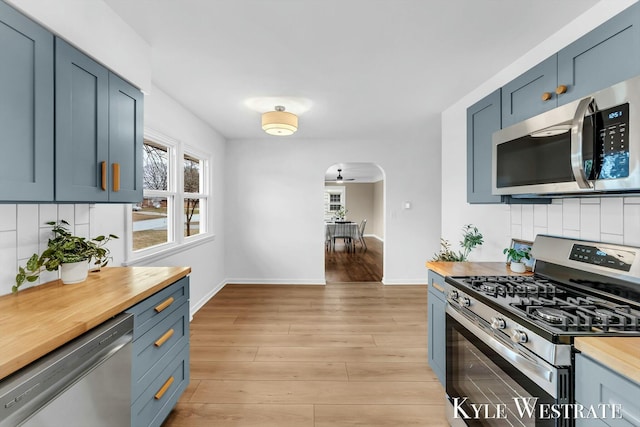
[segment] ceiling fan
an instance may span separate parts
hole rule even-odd
[[[338,175],[335,180],[324,180],[327,182],[333,182],[340,183],[346,181],[353,181],[356,179],[352,178],[343,178],[341,174],[342,170],[343,169],[338,169]]]

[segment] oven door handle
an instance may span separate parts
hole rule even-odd
[[[583,141],[584,123],[585,117],[588,111],[595,111],[595,99],[592,97],[586,97],[579,102],[572,122],[571,135],[571,161],[572,171],[576,182],[580,189],[592,189],[593,185],[588,179],[584,170],[583,147]]]
[[[549,383],[553,381],[553,370],[549,369],[531,358],[530,356],[521,354],[513,349],[508,347],[496,338],[485,331],[475,323],[481,322],[483,320],[477,317],[474,322],[467,318],[464,314],[459,312],[453,306],[448,305],[445,312],[452,317],[500,355],[519,368],[524,369]]]

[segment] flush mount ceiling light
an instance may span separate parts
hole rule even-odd
[[[287,136],[292,134],[297,131],[298,125],[298,118],[294,113],[285,112],[285,107],[281,106],[276,106],[274,111],[270,111],[262,114],[262,129],[268,134],[278,136]]]

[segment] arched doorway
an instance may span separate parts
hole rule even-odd
[[[325,235],[325,283],[381,282],[383,277],[384,241],[384,211],[384,171],[379,166],[372,163],[346,162],[332,165],[325,170],[324,203]]]

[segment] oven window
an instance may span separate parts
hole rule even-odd
[[[553,398],[492,349],[478,339],[454,319],[447,315],[447,361],[446,390],[450,400],[459,402],[460,411],[454,410],[458,418],[470,418],[463,420],[470,426],[524,426],[529,427],[556,426],[556,420],[550,419],[543,420],[528,416],[526,410],[523,417],[521,413],[528,402],[535,409],[541,404],[550,404],[556,402]],[[480,412],[475,412],[471,404],[475,404],[475,408],[481,408]],[[535,402],[533,398],[538,398]]]

